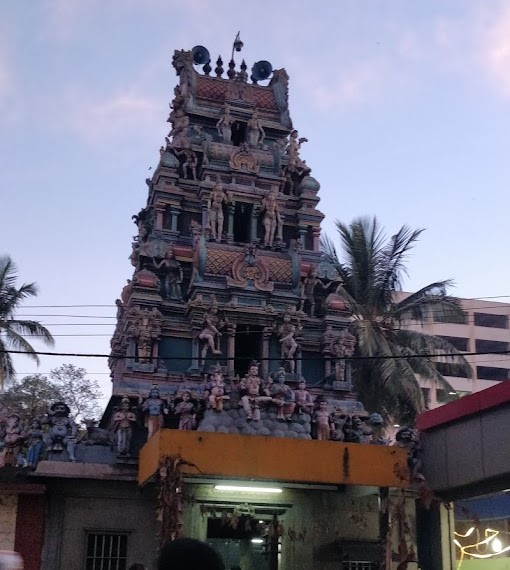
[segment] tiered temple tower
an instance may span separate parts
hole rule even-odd
[[[237,70],[233,57],[225,74],[220,56],[213,74],[207,50],[199,45],[191,51],[175,51],[172,62],[179,79],[168,120],[171,128],[152,179],[147,179],[148,195],[146,206],[134,217],[138,230],[132,245],[133,276],[118,299],[118,324],[112,340],[111,366],[113,383],[112,405],[118,405],[122,396],[144,399],[155,383],[166,401],[178,402],[186,390],[198,405],[198,429],[226,429],[218,419],[212,427],[206,418],[213,371],[222,372],[226,394],[232,396],[226,408],[242,408],[243,380],[256,360],[264,394],[276,378],[294,390],[303,377],[312,396],[328,401],[331,410],[362,411],[351,392],[348,358],[353,353],[353,337],[345,331],[350,319],[343,299],[336,291],[340,279],[334,266],[320,255],[320,225],[323,215],[317,208],[319,184],[299,152],[306,140],[293,129],[288,106],[288,75],[284,69],[274,70],[267,61],[254,64],[249,82],[244,60]],[[263,433],[282,435],[270,425]],[[261,405],[263,418],[270,413],[269,406]],[[178,427],[169,414],[166,427]],[[303,436],[310,437],[309,423]]]

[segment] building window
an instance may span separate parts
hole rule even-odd
[[[342,562],[342,570],[376,570],[380,567],[379,564],[374,563],[365,561],[351,561],[347,562]]]
[[[469,339],[467,338],[461,337],[445,336],[441,335],[441,338],[453,345],[457,350],[467,352],[469,349]]]
[[[468,324],[468,313],[464,311],[460,314],[455,313],[451,310],[446,310],[442,312],[438,309],[433,312],[433,318],[434,322],[442,323],[463,324]]]
[[[475,326],[506,329],[508,327],[508,316],[506,315],[489,314],[485,313],[480,313],[474,312],[474,322]]]
[[[484,380],[499,381],[504,381],[509,379],[509,370],[505,368],[500,368],[484,366],[477,366],[477,375],[478,379]]]
[[[126,570],[127,564],[127,533],[101,533],[87,532],[86,570]]]
[[[475,344],[476,352],[493,352],[508,351],[508,343],[499,341],[476,339]]]
[[[469,376],[467,372],[462,365],[455,363],[437,362],[436,365],[437,370],[442,376],[457,377],[464,378],[468,378]]]

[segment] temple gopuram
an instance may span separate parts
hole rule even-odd
[[[214,69],[205,47],[175,51],[171,62],[178,78],[170,105],[169,132],[159,152],[159,162],[147,184],[147,199],[133,219],[137,228],[129,255],[134,271],[117,300],[117,324],[111,343],[112,396],[99,424],[90,419],[80,434],[65,402],[56,402],[44,418],[35,418],[30,438],[12,413],[6,420],[0,477],[0,516],[10,523],[0,548],[19,551],[25,559],[25,570],[77,568],[126,570],[134,563],[153,570],[160,543],[184,535],[209,542],[222,554],[227,568],[250,570],[375,569],[417,568],[415,489],[419,476],[413,430],[402,430],[395,446],[384,438],[382,417],[364,409],[353,390],[350,367],[357,339],[348,331],[351,320],[336,267],[320,250],[319,184],[300,152],[307,141],[292,125],[288,101],[289,75],[266,61],[236,63],[234,55],[243,47],[238,35],[227,67],[219,56]]]

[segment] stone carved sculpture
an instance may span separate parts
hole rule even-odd
[[[330,417],[331,429],[331,439],[335,441],[344,441],[344,427],[346,423],[348,416],[339,409],[334,409]]]
[[[184,161],[182,164],[182,174],[183,178],[190,178],[193,180],[197,180],[197,174],[198,158],[195,152],[191,147],[189,143],[188,143],[179,148],[175,148],[174,144],[174,153],[178,158],[183,157]]]
[[[77,441],[78,443],[82,443],[86,445],[111,445],[111,434],[106,430],[102,428],[97,427],[98,421],[93,418],[87,418],[83,420],[86,430],[84,434]]]
[[[202,324],[202,329],[198,337],[202,343],[201,360],[204,362],[209,351],[214,355],[218,355],[221,354],[220,343],[221,333],[219,329],[223,328],[227,323],[218,316],[218,305],[216,299],[213,299],[212,306],[205,312]]]
[[[265,137],[265,132],[261,124],[258,114],[257,110],[254,110],[252,116],[247,123],[247,140],[250,147],[255,148],[259,148],[262,144]]]
[[[292,415],[296,407],[295,396],[294,391],[285,382],[285,371],[282,366],[275,374],[275,380],[269,387],[269,394],[272,398],[272,402],[277,405],[277,419],[281,421],[292,421]]]
[[[264,213],[262,221],[265,230],[264,239],[264,245],[272,248],[275,237],[279,240],[282,240],[282,221],[277,198],[277,195],[275,191],[271,190],[262,200],[262,209]]]
[[[307,309],[309,317],[314,317],[316,304],[315,295],[316,288],[319,286],[325,290],[328,288],[317,275],[315,268],[311,268],[307,276],[302,281],[301,286],[300,305],[299,309],[302,311]]]
[[[77,432],[77,426],[70,416],[70,408],[63,402],[55,402],[51,407],[49,412],[43,420],[42,424],[47,424],[49,428],[45,435],[47,451],[60,452],[65,448],[68,452],[70,461],[75,462],[75,447]]]
[[[129,313],[130,326],[128,330],[128,335],[136,340],[137,346],[137,354],[139,362],[144,363],[152,360],[154,346],[161,333],[162,315],[160,311],[154,307],[150,309],[146,307],[142,310],[138,304],[130,308]]]
[[[226,104],[222,115],[218,121],[216,125],[218,132],[222,139],[223,143],[228,144],[232,144],[232,125],[234,120],[230,112],[230,106]]]
[[[305,137],[298,138],[298,130],[293,130],[290,134],[289,140],[285,150],[285,154],[287,159],[287,164],[284,169],[283,174],[285,181],[285,190],[290,194],[297,195],[298,184],[302,178],[310,173],[311,169],[307,166],[305,161],[300,158],[299,153],[301,147],[303,143],[309,141]]]
[[[298,322],[297,326],[292,323],[292,319],[290,314],[288,311],[283,315],[283,319],[277,330],[281,347],[281,358],[288,366],[290,373],[294,373],[296,364],[295,360],[295,356],[299,346],[295,337],[298,331],[302,328]]]
[[[116,435],[117,453],[120,456],[129,456],[131,446],[133,427],[137,419],[135,414],[131,409],[130,399],[125,395],[121,401],[121,406],[119,410],[117,410],[113,417],[113,431]]]
[[[333,352],[333,348],[338,336],[336,332],[333,329],[331,324],[327,324],[326,329],[322,336],[321,342],[322,352],[325,355],[331,355]]]
[[[331,436],[331,428],[330,413],[329,406],[326,400],[319,400],[318,407],[315,412],[313,417],[313,421],[316,427],[316,438],[319,440],[329,440]]]
[[[311,414],[313,410],[314,406],[313,398],[310,393],[306,389],[306,383],[304,379],[301,379],[298,383],[298,388],[294,391],[295,396],[296,410],[301,413]]]
[[[19,415],[12,412],[7,418],[4,437],[3,460],[3,465],[8,466],[16,466],[18,461],[18,456],[25,438],[22,434],[21,419]]]
[[[30,429],[27,430],[25,434],[27,450],[26,461],[26,466],[34,470],[37,466],[44,448],[44,433],[42,429],[42,422],[36,418],[32,420]]]
[[[150,439],[154,433],[163,427],[164,423],[164,415],[168,414],[168,409],[165,402],[160,397],[159,389],[157,385],[153,385],[148,398],[142,402],[141,410],[145,417],[144,424],[148,431],[147,439]]]
[[[196,425],[196,407],[192,400],[191,391],[187,390],[183,392],[181,401],[174,406],[174,413],[179,416],[179,420],[178,429],[188,431],[195,429]]]
[[[182,292],[183,272],[181,264],[176,260],[174,248],[170,245],[167,249],[164,258],[158,263],[154,257],[152,259],[154,267],[157,269],[163,269],[165,275],[163,281],[163,294],[165,299],[176,300],[182,300]]]
[[[336,339],[333,344],[331,353],[335,359],[334,365],[335,375],[335,380],[343,382],[346,380],[346,372],[347,366],[346,359],[350,358],[353,356],[356,344],[356,337],[350,333],[345,329],[338,334]]]
[[[272,397],[265,395],[261,395],[261,379],[259,376],[258,363],[252,363],[249,368],[248,374],[242,379],[239,386],[242,394],[241,400],[243,408],[246,414],[248,421],[260,421],[260,403],[272,401]]]
[[[222,373],[220,368],[216,368],[212,374],[211,383],[208,399],[209,405],[210,408],[218,412],[223,411],[224,405],[224,401],[231,398],[225,394],[225,386]]]
[[[216,184],[213,188],[207,204],[208,218],[211,236],[216,242],[220,242],[222,237],[224,220],[223,205],[224,204],[228,205],[229,197],[227,193],[223,190],[223,186],[220,178],[218,177]]]

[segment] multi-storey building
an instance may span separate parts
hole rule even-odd
[[[467,395],[495,385],[510,378],[510,308],[510,304],[477,299],[460,299],[464,312],[464,319],[452,318],[448,314],[435,316],[420,327],[425,332],[442,337],[447,340],[459,350],[464,353],[472,368],[472,377],[468,378],[460,370],[456,376],[445,376],[453,389],[451,393],[437,386],[421,381],[425,399],[430,409],[458,397]],[[437,364],[441,372],[441,363]],[[412,327],[419,326],[413,323]]]

